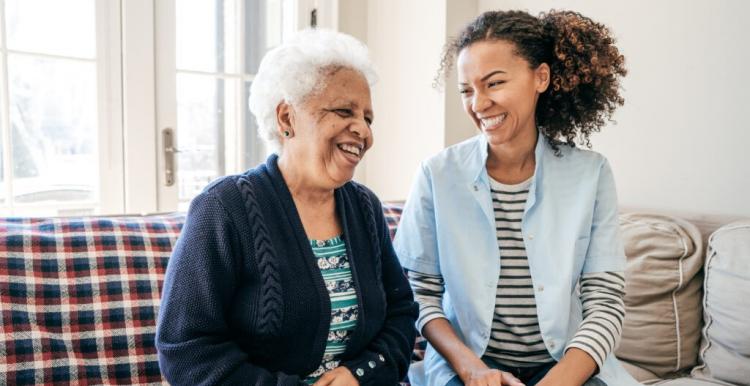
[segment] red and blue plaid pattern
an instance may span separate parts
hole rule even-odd
[[[390,234],[392,240],[395,236],[396,231],[403,209],[403,203],[397,202],[388,202],[382,204],[383,212]]]
[[[29,219],[12,218],[0,219],[0,303],[2,310],[0,325],[0,384],[133,384],[162,383],[154,342],[156,320],[162,283],[169,256],[184,221],[184,215],[174,215],[137,217]]]

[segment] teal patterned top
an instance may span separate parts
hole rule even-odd
[[[321,365],[305,379],[305,383],[312,384],[326,372],[338,367],[340,361],[339,356],[345,351],[347,342],[357,323],[358,308],[357,297],[351,270],[344,240],[340,236],[327,240],[310,240],[311,246],[321,272],[331,300],[331,323],[323,358]]]

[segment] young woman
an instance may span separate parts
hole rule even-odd
[[[613,175],[604,156],[575,146],[577,142],[588,146],[590,133],[597,131],[624,100],[619,93],[619,79],[626,74],[623,60],[607,28],[575,12],[552,12],[536,17],[522,11],[486,12],[469,24],[447,48],[442,63],[446,73],[456,60],[463,106],[481,134],[442,152],[422,163],[400,221],[395,246],[421,308],[417,326],[429,343],[424,364],[411,370],[410,380],[432,386],[455,385],[599,385],[622,386],[637,384],[611,355],[622,334],[625,254],[618,233],[617,201]]]

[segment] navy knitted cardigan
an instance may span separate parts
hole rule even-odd
[[[164,283],[156,337],[160,368],[167,381],[174,385],[191,384],[297,385],[321,363],[330,325],[330,299],[291,195],[277,166],[277,157],[273,154],[264,164],[241,175],[225,177],[211,184],[192,202],[181,234],[170,258]],[[372,192],[357,183],[349,182],[335,191],[336,211],[343,229],[357,294],[359,308],[358,323],[341,361],[363,385],[394,385],[406,375],[416,333],[414,323],[417,316],[417,306],[392,246],[380,202]]]

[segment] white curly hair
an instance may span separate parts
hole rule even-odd
[[[377,79],[373,64],[369,57],[367,47],[354,37],[331,30],[319,29],[307,29],[297,33],[290,39],[266,53],[261,62],[257,73],[252,83],[248,102],[250,110],[255,117],[258,125],[258,135],[272,152],[280,153],[281,147],[281,138],[277,127],[276,108],[282,101],[296,106],[314,92],[324,86],[325,75],[332,66],[349,68],[361,72],[371,88]]]

